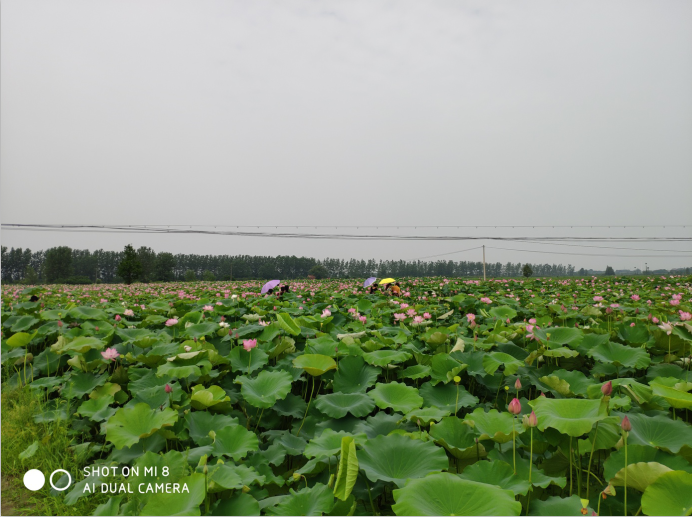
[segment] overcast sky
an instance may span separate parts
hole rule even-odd
[[[688,0],[466,2],[460,1],[294,1],[4,0],[0,7],[0,214],[3,223],[242,225],[692,225],[692,3]],[[73,234],[2,230],[2,245],[43,249],[57,245],[118,250],[128,243],[176,253],[303,255],[317,257],[411,259],[475,247],[483,242],[373,242],[209,236]],[[560,263],[595,269],[692,266],[692,253],[661,253],[659,258],[554,255],[487,249],[487,261]],[[692,237],[692,226],[686,228],[592,229],[399,229],[401,235]],[[654,252],[486,242],[488,246],[567,253],[641,255]],[[691,242],[592,244],[651,249],[692,250]],[[481,260],[480,249],[439,258]]]

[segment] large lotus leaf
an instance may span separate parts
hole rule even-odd
[[[548,343],[551,345],[565,345],[576,348],[584,338],[584,335],[582,330],[576,328],[566,327],[551,327],[547,328],[535,329],[534,333],[539,340],[544,343]]]
[[[19,332],[8,338],[5,342],[9,347],[14,348],[19,348],[26,347],[35,336],[36,336],[37,332],[36,331],[31,334]],[[58,352],[61,350],[53,350],[54,352]]]
[[[302,354],[293,360],[294,367],[304,369],[309,374],[313,376],[319,376],[337,367],[336,362],[331,357],[319,354]]]
[[[268,507],[263,510],[268,514],[273,515],[300,516],[317,516],[329,513],[332,509],[334,505],[334,497],[331,489],[326,485],[319,483],[310,488],[305,488],[297,492],[291,489],[289,496],[284,496],[279,504],[273,507]]]
[[[13,323],[10,330],[16,333],[24,331],[29,329],[37,323],[39,323],[40,320],[31,316],[22,316],[17,319]]]
[[[87,320],[108,320],[109,316],[102,310],[89,307],[75,307],[69,311],[69,315],[74,319]]]
[[[646,325],[637,324],[633,327],[629,325],[621,324],[618,329],[618,335],[623,341],[627,343],[640,345],[648,342],[650,335]]]
[[[63,390],[62,395],[63,397],[72,398],[81,398],[82,396],[91,392],[99,386],[103,385],[106,383],[108,376],[104,375],[97,377],[94,374],[86,372],[82,372],[75,375],[72,375]]]
[[[566,498],[555,496],[549,497],[545,500],[540,500],[536,499],[531,501],[529,515],[544,516],[583,516],[583,509],[582,500],[576,494]],[[592,514],[587,508],[587,515]]]
[[[547,357],[570,358],[577,357],[579,354],[579,352],[565,347],[557,347],[559,348],[549,349],[544,351],[543,355]]]
[[[653,394],[664,398],[672,407],[680,409],[687,409],[692,408],[692,394],[657,383],[651,382],[650,385],[653,391]]]
[[[380,369],[365,364],[365,362],[361,357],[353,356],[348,356],[339,361],[337,371],[334,375],[334,380],[333,384],[335,392],[350,393],[365,392],[368,388],[376,383]]]
[[[503,352],[491,352],[483,356],[482,364],[484,369],[487,374],[492,375],[497,371],[500,366],[504,365],[504,375],[507,376],[516,374],[518,368],[524,366],[523,362],[508,354]]]
[[[532,465],[528,458],[524,458],[517,454],[516,461],[517,476],[528,482],[529,478],[529,474],[531,471],[531,485],[543,488],[553,485],[563,488],[566,486],[566,477],[554,476],[549,475],[535,465]],[[495,461],[501,461],[509,465],[514,465],[515,459],[512,448],[508,448],[503,453],[495,449],[491,450],[488,454],[488,459]]]
[[[219,500],[212,509],[211,515],[216,516],[260,516],[260,508],[256,499],[250,495],[240,492],[235,494],[228,498]]]
[[[299,396],[289,393],[284,399],[276,401],[272,408],[275,412],[281,416],[290,416],[294,418],[302,418],[305,414],[307,403]]]
[[[140,403],[131,408],[121,408],[106,422],[106,440],[114,444],[117,449],[134,445],[142,438],[150,436],[163,427],[172,426],[178,419],[178,413],[168,407],[162,411],[151,409],[148,404]]]
[[[408,413],[405,417],[408,421],[415,422],[420,426],[427,426],[431,424],[431,422],[438,422],[443,418],[450,415],[451,411],[444,410],[433,407],[433,408],[428,407],[426,408],[416,409]]]
[[[233,371],[238,371],[244,373],[249,374],[262,367],[268,364],[269,359],[267,354],[261,348],[253,348],[250,352],[246,351],[242,346],[236,346],[230,352],[229,357]]]
[[[398,382],[391,382],[386,384],[381,383],[377,383],[375,387],[367,393],[375,402],[378,407],[382,409],[391,408],[397,412],[407,413],[422,406],[423,402],[423,398],[419,395],[417,389]]]
[[[661,475],[644,491],[641,501],[642,511],[648,515],[683,516],[687,516],[692,514],[692,474],[686,472],[676,471],[672,471]]]
[[[251,451],[257,451],[259,442],[256,434],[248,430],[243,426],[236,424],[215,431],[216,435],[213,447],[213,452],[215,456],[223,455],[230,456],[234,461],[238,461]]]
[[[490,462],[482,461],[466,467],[460,477],[464,479],[497,486],[505,490],[509,490],[515,494],[527,495],[530,485],[528,481],[515,474],[511,466],[501,461],[494,461]]]
[[[613,389],[617,393],[621,393],[630,397],[639,404],[647,403],[651,401],[653,394],[652,388],[648,385],[642,384],[630,378],[620,378],[611,380]],[[600,398],[603,396],[601,389],[604,383],[589,385],[587,389],[587,396],[590,398]]]
[[[116,409],[110,407],[110,404],[114,402],[114,397],[112,396],[106,396],[96,399],[91,399],[81,404],[77,410],[76,414],[86,417],[98,422],[108,419],[115,413]]]
[[[530,402],[536,414],[538,422],[538,427],[542,432],[548,427],[553,428],[564,434],[574,437],[578,437],[590,432],[595,423],[607,417],[607,409],[601,400],[567,399],[550,399],[546,397],[539,397],[535,400]]]
[[[426,365],[419,364],[409,367],[404,370],[398,372],[398,378],[419,379],[424,378],[430,376],[431,372],[431,367]]]
[[[194,409],[203,410],[210,408],[214,408],[216,410],[225,410],[230,409],[230,398],[223,389],[215,385],[206,388],[202,385],[196,385],[192,387],[191,401],[191,405]]]
[[[522,504],[516,501],[512,492],[490,485],[462,479],[456,475],[448,473],[438,473],[419,479],[414,479],[403,488],[392,491],[396,503],[391,507],[396,515],[448,515],[489,516],[520,515]]]
[[[351,436],[357,444],[361,444],[365,442],[367,438],[365,434],[358,434],[354,435],[343,431],[336,432],[328,428],[320,436],[310,440],[305,449],[304,454],[306,458],[317,458],[335,455],[341,450],[342,439],[347,436]]]
[[[403,423],[403,415],[396,413],[389,415],[383,412],[378,412],[373,416],[368,417],[365,421],[361,420],[354,429],[354,432],[365,433],[369,439],[381,435],[387,435],[395,429],[401,429],[413,431],[416,428],[407,423]]]
[[[253,406],[259,408],[268,408],[273,406],[277,401],[285,398],[291,390],[292,382],[292,376],[287,372],[282,370],[268,371],[263,369],[256,378],[252,378],[245,376],[239,376],[235,379],[235,383],[241,384],[241,394],[246,401]]]
[[[513,434],[518,435],[524,431],[520,421],[517,422],[510,413],[506,412],[501,413],[494,409],[486,413],[483,408],[479,407],[465,417],[464,422],[474,427],[479,435],[479,439],[489,439],[501,444],[512,440]]]
[[[437,446],[432,442],[425,442],[397,434],[393,434],[389,436],[380,436],[367,441],[358,455],[359,465],[371,481],[376,482],[380,480],[387,482],[392,482],[399,486],[403,486],[407,479],[419,478],[424,477],[431,473],[446,470],[449,466],[449,460],[443,448]]]
[[[334,496],[343,501],[347,500],[355,485],[359,470],[359,463],[357,457],[355,440],[349,436],[342,437],[341,451],[337,475],[334,487]]]
[[[277,321],[281,328],[285,331],[289,333],[294,336],[300,335],[301,331],[300,327],[294,321],[289,314],[285,313],[277,313]]]
[[[404,362],[411,358],[413,356],[406,352],[394,350],[382,349],[371,352],[363,353],[363,359],[369,364],[376,366],[384,367],[390,364],[394,364]]]
[[[599,345],[589,350],[588,355],[601,362],[613,365],[617,367],[632,367],[638,369],[643,369],[648,367],[651,362],[649,355],[644,349],[638,348],[634,348],[616,343],[608,342]]]
[[[654,462],[665,466],[672,470],[684,470],[692,473],[692,465],[680,455],[675,456],[671,454],[650,446],[638,445],[632,445],[628,443],[628,465],[643,462]],[[605,481],[609,481],[620,471],[625,468],[625,450],[622,446],[620,449],[611,453],[604,463],[604,475]],[[599,434],[601,425],[599,423]]]
[[[625,486],[625,470],[627,473],[627,487],[636,489],[642,492],[652,483],[664,473],[672,471],[669,467],[656,462],[641,462],[629,464],[624,468],[617,472],[615,476],[610,480],[610,484],[614,486]]]
[[[445,353],[446,354],[437,354],[433,356],[431,366],[431,375],[433,384],[444,383],[448,383],[456,376],[468,366],[451,357],[450,355]]]
[[[442,419],[440,423],[431,424],[429,434],[436,442],[444,447],[455,457],[460,459],[468,457],[485,456],[485,450],[480,443],[477,451],[476,446],[476,439],[480,434],[471,426],[463,423],[462,419],[455,417],[447,417]]]
[[[424,398],[424,407],[434,407],[454,413],[458,409],[475,406],[478,402],[478,398],[472,395],[462,386],[450,383],[445,385],[440,384],[433,386],[429,383],[424,383],[419,390],[419,394]]]
[[[517,316],[517,312],[510,307],[506,306],[495,307],[491,308],[489,312],[492,316],[501,320],[511,319]]]
[[[79,353],[83,354],[93,349],[99,350],[104,347],[104,342],[97,338],[83,336],[79,337],[64,345],[56,352],[60,353],[67,352]]]
[[[218,324],[213,322],[206,322],[193,325],[185,329],[185,333],[188,337],[193,338],[200,338],[204,336],[208,336],[216,332],[220,328]]]
[[[206,486],[205,477],[203,474],[195,473],[179,480],[181,488],[183,484],[187,487],[187,491],[183,491],[182,487],[180,493],[169,493],[163,492],[150,495],[145,506],[141,511],[141,515],[158,515],[162,516],[187,515],[200,515],[200,504],[204,501],[206,494]]]
[[[688,445],[692,443],[692,426],[680,420],[673,420],[664,416],[658,416],[652,417],[641,414],[636,414],[630,413],[628,415],[632,428],[628,437],[628,444],[635,445],[646,445],[666,449],[675,454],[679,452],[684,445]],[[624,414],[616,414],[622,417]]]
[[[116,331],[117,336],[121,338],[125,343],[138,341],[155,335],[149,330],[145,329],[124,329],[116,328],[115,333]]]
[[[333,418],[341,418],[345,416],[349,413],[356,417],[363,417],[369,414],[374,408],[375,404],[372,398],[365,394],[361,393],[332,393],[318,396],[315,401],[315,406],[323,413]]]
[[[214,441],[209,434],[212,431],[216,432],[226,427],[238,424],[238,419],[230,416],[219,414],[212,414],[206,411],[196,411],[185,414],[185,419],[190,437],[196,444],[201,446],[210,444]]]
[[[577,370],[569,371],[563,369],[554,371],[551,375],[539,378],[538,380],[551,390],[564,396],[574,395],[587,396],[587,391],[589,386],[596,384],[592,378],[588,378],[581,372]]]

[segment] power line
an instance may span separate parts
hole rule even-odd
[[[471,248],[469,249],[452,252],[433,255],[411,259],[413,261],[442,256],[454,254],[461,253],[482,248],[482,246],[478,246],[478,247]]]
[[[588,247],[592,248],[611,249],[641,251],[669,252],[684,253],[692,253],[692,250],[681,250],[659,249],[639,248],[619,247],[605,246],[601,246],[582,244],[575,244],[553,243],[546,242],[537,240],[533,241],[527,240],[527,243],[531,242],[535,242],[537,244],[542,244],[554,246]]]
[[[499,247],[487,246],[487,248],[492,249],[515,251],[531,253],[546,254],[569,255],[587,256],[610,257],[639,258],[670,258],[660,255],[628,255],[606,254],[572,253],[574,252],[556,252],[532,250],[518,249]],[[691,255],[676,255],[674,258],[692,257],[692,253]]]

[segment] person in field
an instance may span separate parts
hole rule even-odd
[[[390,286],[392,287],[391,288],[392,294],[393,295],[399,296],[401,292],[401,288],[398,282]]]
[[[373,284],[370,286],[369,293],[370,294],[374,294],[378,292],[378,288],[377,284]]]

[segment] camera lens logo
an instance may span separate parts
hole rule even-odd
[[[61,469],[57,469],[50,474],[49,482],[52,488],[57,491],[63,491],[70,487],[72,483],[71,475],[65,470]],[[45,477],[42,471],[35,469],[31,469],[25,473],[23,481],[26,488],[32,491],[39,491],[45,484]],[[54,476],[59,473],[62,473],[66,475],[68,480],[66,486],[62,487],[58,487],[53,483]]]

